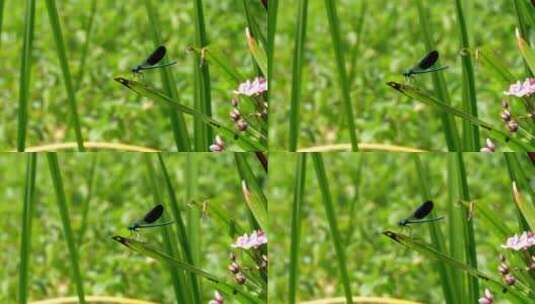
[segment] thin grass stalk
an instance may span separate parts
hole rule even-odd
[[[98,153],[94,153],[93,156],[89,173],[87,183],[87,187],[88,191],[85,199],[82,206],[82,219],[79,233],[78,234],[78,244],[79,248],[82,245],[87,228],[87,223],[91,198],[92,198],[94,186],[97,182],[96,177],[96,170],[98,162]]]
[[[188,264],[194,265],[193,259],[187,233],[186,226],[182,218],[182,213],[177,199],[175,193],[175,188],[172,183],[168,171],[161,153],[158,153],[158,159],[160,167],[165,180],[169,201],[168,205],[170,205],[176,223],[178,239],[185,259]],[[190,279],[188,283],[193,294],[194,303],[200,303],[201,298],[200,293],[199,281],[196,274],[190,272]]]
[[[268,64],[268,88],[271,88],[272,83],[273,69],[273,62],[275,50],[275,39],[277,20],[278,4],[278,0],[270,0],[268,4],[268,14],[267,37],[267,48]],[[271,95],[269,89],[267,93],[268,95],[268,101]]]
[[[248,26],[250,30],[250,31],[255,39],[260,41],[262,46],[266,47],[267,43],[267,39],[265,33],[263,33],[258,23],[255,19],[252,13],[250,5],[251,1],[247,0],[242,0],[242,4],[247,21]]]
[[[165,112],[169,117],[174,137],[176,148],[179,151],[183,151],[187,152],[191,151],[191,144],[183,113],[178,113],[173,106],[169,105],[165,107]],[[175,101],[179,102],[179,96],[174,75],[170,67],[160,68],[161,81],[163,85],[164,92]],[[157,12],[154,8],[151,0],[145,0],[145,7],[148,15],[150,30],[151,28],[153,42],[156,47],[162,44],[162,40],[159,28],[159,20]]]
[[[368,9],[368,1],[361,1],[360,13],[356,23],[355,22],[355,27],[354,31],[356,34],[358,40],[354,46],[351,50],[350,55],[350,64],[349,74],[348,79],[349,77],[349,82],[352,86],[355,85],[355,81],[358,61],[360,54],[360,47],[363,41],[362,35],[363,36],[365,20],[367,15]]]
[[[454,118],[454,116],[441,110],[438,114],[441,119],[447,146],[449,151],[462,151],[460,138]],[[433,32],[430,24],[427,10],[422,0],[418,0],[417,5],[420,25],[424,38],[426,49],[430,51],[437,48],[433,41],[431,33]],[[441,71],[435,73],[431,73],[435,92],[436,92],[436,96],[446,104],[451,105],[451,101],[450,96],[443,72]]]
[[[235,163],[240,176],[240,180],[242,183],[242,187],[246,186],[246,190],[242,188],[242,191],[247,191],[247,194],[245,198],[247,206],[251,213],[256,226],[259,226],[263,231],[267,230],[268,224],[268,199],[264,194],[256,176],[255,175],[246,158],[248,154],[244,153],[234,153]]]
[[[336,2],[333,0],[325,0],[326,11],[329,22],[329,26],[331,34],[332,43],[334,48],[339,82],[342,99],[342,110],[346,115],[346,117],[352,150],[354,152],[359,150],[358,145],[358,140],[355,123],[351,99],[349,79],[348,79],[345,65],[344,52],[344,48],[340,33],[339,22],[336,9]]]
[[[477,257],[473,223],[470,215],[470,210],[465,206],[461,204],[461,208],[463,215],[462,219],[463,225],[465,245],[465,258],[467,264],[477,270]],[[460,199],[467,202],[471,200],[468,186],[466,170],[465,167],[462,152],[455,152],[455,165],[457,169],[460,194]],[[467,299],[468,303],[477,303],[479,296],[479,283],[477,278],[473,277],[468,277],[468,292]]]
[[[362,181],[362,175],[363,169],[366,164],[366,153],[359,153],[360,159],[358,163],[356,173],[352,174],[353,184],[355,191],[354,195],[350,203],[349,210],[349,222],[348,226],[346,234],[345,232],[346,238],[345,243],[347,247],[352,241],[355,229],[359,225],[355,225],[355,220],[359,217],[355,214],[355,210],[358,204],[360,196],[361,190],[360,192]]]
[[[300,119],[299,115],[301,102],[302,72],[303,68],[304,55],[306,36],[308,0],[299,0],[298,8],[296,33],[295,40],[295,44],[293,56],[293,63],[290,112],[289,129],[289,151],[293,152],[297,151],[299,132],[299,125]]]
[[[19,280],[19,287],[18,292],[20,304],[25,304],[28,302],[29,294],[28,284],[29,268],[29,258],[31,250],[32,220],[33,216],[36,173],[37,157],[37,153],[29,153],[27,159],[26,178],[24,191],[23,204],[21,242],[20,257]]]
[[[194,69],[195,85],[195,108],[207,116],[211,116],[211,89],[209,68],[207,64],[202,64],[202,60],[199,54],[195,53],[193,65]],[[195,47],[201,49],[207,46],[208,42],[205,25],[202,0],[194,0],[194,13],[195,35]],[[198,118],[194,118],[194,132],[195,136],[194,140],[195,150],[199,152],[208,151],[208,147],[212,139],[212,129],[204,124],[204,122]]]
[[[525,0],[513,0],[513,3],[517,19],[518,27],[520,31],[521,37],[529,43],[529,26],[526,21],[522,9],[525,8],[523,4],[521,2]]]
[[[456,295],[458,295],[458,290],[456,290],[456,286],[450,270],[445,263],[441,261],[437,261],[437,268],[441,280],[444,297],[447,303],[459,303],[459,300]],[[422,162],[419,155],[414,155],[413,158],[415,162],[416,171],[418,175],[419,187],[421,190],[422,200],[425,201],[434,199],[431,193],[431,185],[427,182],[430,180],[427,173],[427,167]],[[434,246],[438,251],[446,255],[449,255],[443,235],[438,223],[435,222],[428,225],[431,239]]]
[[[349,304],[353,304],[349,275],[347,270],[345,254],[343,243],[341,239],[337,225],[336,214],[332,201],[327,177],[322,157],[320,153],[312,153],[312,158],[316,174],[318,185],[321,191],[322,201],[326,214],[329,225],[331,235],[335,249],[339,269],[340,273],[340,277],[344,290],[346,301]]]
[[[447,153],[448,168],[448,172],[447,176],[448,180],[447,186],[448,192],[448,231],[450,255],[455,259],[461,261],[465,259],[464,248],[465,238],[464,240],[463,220],[464,222],[462,210],[458,207],[458,203],[460,194],[459,188],[460,184],[459,179],[458,169],[456,165],[456,156],[452,153]],[[456,297],[460,304],[467,297],[466,282],[467,276],[461,271],[457,269],[451,269],[454,284],[457,291]]]
[[[82,274],[81,274],[79,266],[79,258],[77,249],[75,243],[75,238],[70,225],[69,212],[63,184],[59,165],[57,155],[57,153],[46,153],[51,177],[56,195],[58,207],[63,227],[64,236],[68,246],[71,270],[72,278],[74,281],[76,286],[79,302],[83,304],[86,303],[85,299]]]
[[[191,294],[187,288],[185,282],[185,273],[175,266],[167,263],[167,269],[170,275],[177,303],[191,303]],[[151,155],[147,154],[143,154],[147,170],[148,179],[154,202],[163,203],[163,197],[161,193],[160,185],[152,162]],[[179,256],[175,239],[171,237],[173,233],[170,225],[161,228],[161,232],[164,243],[166,253],[176,259],[181,260]]]
[[[26,133],[28,117],[27,110],[28,112],[28,102],[30,95],[31,62],[31,58],[33,47],[33,43],[35,16],[35,0],[27,0],[26,4],[25,23],[21,61],[19,92],[19,98],[17,138],[17,152],[24,152],[26,140]],[[3,11],[3,2],[2,0],[2,13]]]
[[[472,59],[470,53],[470,45],[467,25],[466,23],[462,0],[455,0],[456,10],[460,34],[461,40],[461,46],[462,50],[461,55],[463,67],[463,107],[464,111],[477,118],[478,116],[476,91],[475,86],[475,79]],[[479,127],[471,124],[467,121],[463,121],[463,133],[464,151],[470,151],[479,152],[480,148]]]
[[[79,66],[78,74],[76,78],[75,85],[75,92],[79,91],[79,89],[82,83],[85,70],[85,65],[90,44],[93,25],[94,18],[96,14],[97,8],[96,0],[92,0],[91,5],[89,17],[87,23],[85,30],[85,39],[80,59]]]
[[[187,230],[189,238],[189,242],[191,253],[191,258],[194,265],[200,265],[201,259],[201,232],[200,225],[201,211],[197,208],[189,208],[187,212]],[[186,190],[185,201],[191,201],[197,196],[198,188],[199,162],[197,154],[191,153],[186,153],[186,171],[185,169]],[[199,293],[202,294],[202,286],[199,284]]]
[[[289,284],[288,303],[293,304],[297,302],[299,267],[300,240],[301,234],[302,208],[304,201],[306,174],[306,153],[299,153],[297,156],[297,160],[294,197],[292,208],[291,229],[290,261],[289,266]]]
[[[68,59],[62,32],[57,8],[55,0],[46,0],[46,4],[52,31],[56,45],[58,57],[62,71],[68,98],[68,103],[72,121],[74,127],[76,140],[79,152],[85,152],[84,144],[77,107],[74,88],[72,83],[73,82],[68,64]]]
[[[3,17],[4,7],[5,1],[4,0],[0,0],[0,37],[1,37],[3,21]],[[0,41],[0,48],[2,44],[1,38]]]

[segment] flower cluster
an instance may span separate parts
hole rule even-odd
[[[504,248],[515,250],[515,251],[526,250],[531,247],[535,245],[535,233],[530,231],[526,231],[519,235],[515,235],[507,239],[506,243],[501,247]]]
[[[479,299],[478,302],[480,304],[493,304],[494,302],[493,296],[490,291],[489,289],[485,289],[484,294],[484,296]]]
[[[529,96],[535,93],[535,78],[528,78],[523,82],[519,81],[511,85],[510,84],[509,90],[504,92],[505,95],[509,96],[524,97]]]
[[[212,152],[223,152],[225,148],[225,145],[223,139],[218,135],[216,135],[213,144],[209,146],[209,150]]]
[[[517,121],[513,118],[508,102],[504,101],[502,105],[503,110],[500,115],[508,130],[512,133],[514,133],[518,131],[519,125]]]
[[[222,295],[216,290],[214,293],[214,298],[207,303],[209,304],[224,304],[224,299]]]
[[[486,145],[480,149],[480,152],[485,152],[489,153],[497,151],[496,150],[496,146],[488,137],[486,140]]]
[[[234,248],[240,248],[248,250],[248,249],[253,248],[257,248],[264,244],[267,244],[267,238],[264,232],[260,230],[256,231],[253,231],[249,237],[246,233],[242,236],[238,237],[238,238],[235,243],[231,245]]]
[[[238,89],[233,92],[238,95],[251,96],[257,96],[267,92],[268,88],[267,80],[265,78],[261,77],[256,77],[253,81],[247,80],[239,85]]]

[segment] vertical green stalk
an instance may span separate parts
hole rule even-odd
[[[185,273],[175,266],[171,264],[164,264],[169,272],[173,286],[177,304],[191,302],[191,293],[186,289],[185,278]],[[143,154],[144,159],[147,167],[148,178],[154,201],[157,202],[163,203],[163,198],[159,184],[150,154]],[[167,254],[179,260],[177,244],[176,243],[175,238],[171,237],[173,233],[172,227],[168,225],[161,229],[162,236]]]
[[[19,286],[19,304],[26,304],[28,300],[28,280],[29,258],[31,247],[31,237],[32,225],[33,209],[35,190],[37,154],[33,153],[29,153],[27,159],[26,178],[23,202],[22,231],[20,255]]]
[[[26,134],[28,115],[27,113],[28,109],[28,101],[30,93],[31,63],[31,57],[33,46],[34,27],[35,19],[35,0],[27,0],[26,3],[25,26],[24,33],[24,40],[22,49],[20,77],[19,94],[18,124],[17,145],[17,151],[22,152],[25,150]],[[2,13],[3,11],[3,6],[4,2],[2,0]]]
[[[299,0],[299,5],[297,19],[297,33],[295,37],[295,44],[293,58],[292,87],[291,90],[291,99],[289,127],[289,151],[294,153],[297,149],[299,132],[299,112],[301,101],[302,74],[306,36],[307,13],[308,7],[308,0]]]
[[[328,18],[332,41],[335,53],[340,88],[342,97],[343,111],[346,115],[346,119],[348,124],[348,130],[350,137],[352,150],[353,152],[358,151],[358,141],[351,99],[349,80],[347,76],[344,55],[344,48],[340,33],[338,16],[337,15],[335,0],[325,0],[326,11]]]
[[[306,153],[299,153],[297,157],[297,164],[296,171],[294,199],[292,207],[291,230],[290,260],[289,267],[289,286],[288,303],[292,304],[296,303],[297,299],[299,267],[299,251],[301,231],[302,210],[302,206],[304,198],[306,175]]]
[[[278,0],[270,0],[268,4],[268,14],[267,45],[268,67],[268,87],[270,90],[272,81],[273,73],[273,63],[275,48],[275,39],[277,19],[278,5]],[[271,95],[268,89],[268,100]]]
[[[211,93],[209,68],[207,64],[201,64],[202,61],[199,53],[195,52],[193,65],[195,78],[195,108],[211,118]],[[207,46],[208,42],[205,25],[202,0],[194,0],[194,13],[195,35],[195,47],[201,49]],[[198,118],[194,118],[195,151],[202,152],[207,151],[212,138],[212,129],[205,122]]]
[[[172,129],[177,150],[187,152],[191,151],[191,145],[187,128],[183,114],[177,112],[175,108],[170,105],[165,107],[167,113],[170,119]],[[179,97],[176,85],[176,81],[174,75],[170,67],[160,68],[161,81],[167,96],[171,97],[174,101],[179,102]],[[150,27],[154,44],[156,47],[162,44],[162,38],[159,30],[160,26],[159,25],[157,12],[152,4],[151,0],[145,0],[145,6],[149,20]]]
[[[441,279],[442,287],[446,303],[459,303],[459,299],[457,298],[458,292],[455,288],[456,286],[449,268],[447,266],[443,261],[437,260],[436,263],[438,272]],[[430,180],[427,175],[423,164],[418,154],[414,154],[415,165],[419,180],[419,188],[421,189],[422,193],[421,193],[423,201],[429,200],[433,199],[428,181]],[[440,230],[439,223],[433,222],[428,225],[431,238],[434,247],[442,253],[448,255],[447,249],[442,231]]]
[[[471,218],[469,209],[465,205],[461,205],[461,209],[463,213],[463,225],[465,245],[465,256],[467,264],[477,270],[477,260],[476,247],[474,233],[473,222],[469,219]],[[461,200],[468,202],[471,200],[467,181],[466,171],[463,158],[463,152],[455,152],[455,164],[457,168],[460,196]],[[478,278],[469,275],[468,280],[468,303],[477,303],[479,296],[479,287]]]
[[[463,9],[462,0],[455,0],[456,10],[461,40],[463,72],[463,110],[474,117],[478,118],[477,102],[473,64],[471,56],[470,45],[467,26]],[[479,152],[480,148],[479,127],[464,119],[463,122],[464,151],[472,151]]]
[[[200,265],[200,261],[201,253],[200,255],[201,242],[200,223],[201,213],[199,208],[189,208],[187,215],[189,241],[191,252],[191,258],[194,265]],[[186,192],[185,201],[193,201],[197,195],[198,187],[198,174],[199,168],[197,155],[193,153],[187,153],[186,160]],[[202,295],[202,288],[200,292]]]
[[[87,195],[83,202],[82,209],[82,219],[79,233],[78,238],[78,246],[81,246],[84,238],[85,233],[87,229],[87,221],[90,208],[90,203],[93,193],[94,186],[96,183],[96,171],[98,160],[98,153],[95,153],[93,156],[87,182],[87,186],[88,190]]]
[[[4,0],[0,0],[0,37],[1,37],[2,30],[3,18],[4,6],[5,2]],[[1,42],[2,42],[0,38],[0,46],[1,48]]]
[[[450,113],[441,110],[440,113],[436,113],[441,117],[442,124],[447,145],[449,151],[462,151],[460,138],[454,118]],[[426,49],[430,51],[437,48],[431,36],[432,29],[427,12],[422,0],[418,0],[417,5],[420,25],[424,38]],[[446,104],[450,105],[451,101],[446,81],[442,71],[431,73],[434,87],[437,97]]]
[[[458,168],[456,164],[456,155],[453,153],[447,153],[448,171],[448,181],[447,185],[448,193],[448,211],[447,215],[448,221],[448,229],[450,256],[459,261],[465,260],[464,248],[465,248],[463,211],[458,206],[460,191],[460,186]],[[456,297],[458,301],[453,303],[467,304],[466,275],[460,270],[454,268],[450,270],[453,278],[454,287],[457,292]]]
[[[64,79],[65,85],[67,91],[69,108],[72,117],[72,122],[74,126],[77,145],[79,151],[83,152],[85,151],[78,113],[76,104],[74,88],[72,84],[72,79],[68,64],[67,54],[64,42],[59,18],[55,0],[46,0],[46,5],[57,50],[58,56]]]
[[[176,197],[174,188],[162,155],[159,152],[158,157],[161,170],[165,180],[168,196],[170,201],[169,204],[173,213],[173,218],[175,219],[178,235],[179,242],[181,246],[183,254],[188,264],[193,265],[194,264],[187,232],[182,216],[178,201]],[[193,295],[194,303],[200,303],[201,299],[199,287],[199,282],[196,274],[190,272],[190,282],[188,282]]]
[[[78,301],[83,304],[86,304],[84,293],[82,275],[79,268],[79,259],[74,236],[70,225],[69,212],[63,184],[60,170],[57,155],[56,153],[46,153],[51,176],[57,198],[57,202],[63,226],[64,236],[68,246],[71,267],[73,279],[75,282],[78,295]]]
[[[336,214],[332,201],[328,181],[326,174],[322,157],[320,153],[312,153],[312,158],[314,165],[319,188],[320,188],[323,203],[329,225],[332,238],[336,253],[342,283],[344,290],[346,301],[346,303],[351,304],[353,303],[351,290],[350,287],[350,279],[347,271],[345,254],[342,241],[339,232],[337,225]]]
[[[356,33],[358,39],[354,47],[351,49],[349,57],[350,57],[350,68],[348,77],[350,85],[354,85],[358,59],[360,55],[360,47],[365,39],[362,38],[363,34],[365,21],[367,15],[368,9],[368,1],[361,1],[361,7],[359,16],[357,21],[355,24],[354,32]]]
[[[85,69],[85,65],[88,51],[91,39],[91,35],[92,31],[94,18],[96,14],[97,4],[96,0],[92,0],[91,4],[90,13],[85,30],[85,41],[82,49],[82,53],[80,58],[78,74],[76,78],[75,85],[75,91],[77,92],[83,80]]]

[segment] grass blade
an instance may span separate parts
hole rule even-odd
[[[256,63],[263,75],[267,75],[268,71],[267,70],[267,55],[265,51],[258,43],[255,36],[252,36],[248,29],[246,32],[248,45],[250,51]]]
[[[82,49],[82,53],[80,58],[78,74],[76,78],[75,85],[75,91],[78,91],[82,83],[85,70],[85,65],[88,51],[91,39],[92,30],[93,26],[94,18],[96,14],[97,8],[96,0],[92,0],[91,5],[90,13],[85,30],[85,42]]]
[[[187,152],[191,150],[191,145],[186,124],[182,113],[177,113],[170,105],[165,108],[170,120],[172,129],[177,150]],[[158,15],[152,4],[151,0],[145,0],[145,6],[149,20],[149,24],[152,34],[153,42],[156,48],[162,44],[162,40],[159,29],[160,27],[158,23]],[[174,100],[178,101],[179,99],[178,92],[176,88],[176,81],[171,68],[166,67],[160,69],[161,80],[163,85],[164,92]]]
[[[50,172],[56,194],[58,207],[63,225],[64,236],[68,246],[70,262],[72,270],[72,275],[75,282],[78,295],[79,303],[86,304],[84,292],[82,275],[80,271],[78,252],[75,243],[75,239],[70,224],[69,213],[60,170],[57,155],[56,153],[46,153]]]
[[[242,185],[244,188],[245,197],[249,209],[262,230],[266,231],[268,226],[268,202],[257,179],[248,163],[246,159],[247,154],[241,153],[234,153],[235,162],[239,172]]]
[[[271,88],[271,83],[273,72],[273,65],[275,49],[275,37],[277,21],[278,4],[278,0],[270,0],[268,6],[268,17],[267,40],[267,45],[266,50],[267,48],[268,65],[267,70],[268,68],[268,88]],[[270,96],[269,89],[268,91],[268,101]]]
[[[56,44],[57,52],[64,79],[65,85],[67,92],[69,108],[73,125],[74,125],[76,141],[78,146],[78,150],[82,152],[85,151],[78,113],[77,108],[74,88],[72,84],[72,79],[68,64],[68,60],[59,18],[55,0],[46,0],[46,4],[49,17],[54,38]]]
[[[119,236],[114,236],[113,239],[134,251],[146,256],[151,257],[164,263],[170,264],[184,271],[190,272],[200,276],[211,282],[214,286],[216,288],[225,294],[230,297],[235,297],[242,303],[262,303],[260,300],[250,295],[242,289],[242,287],[238,285],[227,283],[215,276],[205,271],[187,263],[185,263],[174,258],[161,251],[151,247],[142,242],[132,239]]]
[[[28,116],[27,112],[28,110],[28,101],[30,93],[31,63],[31,58],[33,47],[34,26],[35,20],[35,0],[26,0],[26,6],[25,23],[23,48],[22,48],[20,80],[19,95],[18,122],[17,145],[17,152],[25,152],[26,132]],[[2,0],[1,6],[2,14],[4,2]],[[0,27],[1,25],[1,19],[0,21]]]
[[[459,292],[451,274],[445,263],[439,261],[437,264],[438,272],[441,279],[442,287],[446,303],[459,303],[457,296]],[[433,199],[428,181],[430,180],[422,162],[419,156],[415,154],[414,159],[419,180],[419,187],[422,191],[422,201],[432,200]],[[435,222],[428,225],[433,246],[440,252],[447,255],[447,249],[443,235],[438,223]],[[433,217],[437,216],[432,215]]]
[[[195,55],[193,65],[195,77],[195,109],[207,116],[211,118],[211,99],[210,76],[208,64],[199,64],[202,62],[200,55]],[[208,41],[205,26],[202,0],[194,0],[194,10],[195,38],[195,47],[201,49],[208,45]],[[207,151],[212,139],[212,130],[198,117],[195,118],[194,128],[195,140],[194,138],[195,150],[199,152]]]
[[[320,189],[323,203],[329,225],[331,236],[333,240],[333,244],[335,248],[341,279],[345,294],[345,297],[348,304],[353,304],[350,284],[350,279],[347,271],[345,254],[342,240],[341,239],[337,225],[336,217],[336,213],[333,206],[328,182],[322,157],[320,153],[312,153],[312,158],[315,169],[318,185]]]
[[[343,50],[343,44],[341,38],[339,26],[339,21],[336,9],[336,2],[333,0],[325,0],[326,10],[329,22],[329,26],[331,34],[332,43],[334,48],[336,60],[340,90],[342,97],[343,111],[346,115],[346,117],[352,150],[354,152],[359,150],[358,146],[358,142],[350,92],[350,85],[345,66],[345,62]]]
[[[304,202],[304,198],[306,175],[306,153],[299,153],[298,155],[296,173],[294,198],[292,207],[291,230],[290,260],[289,265],[289,286],[288,303],[295,304],[297,300],[298,287],[299,265],[300,240],[301,232],[302,206]]]
[[[449,152],[450,151],[461,151],[463,150],[461,146],[460,138],[454,118],[452,115],[446,112],[440,112],[439,115],[441,119],[445,137]],[[418,10],[419,20],[423,34],[426,48],[429,51],[437,48],[431,36],[432,29],[427,12],[425,8],[422,0],[416,2]],[[438,99],[449,105],[451,104],[451,101],[446,81],[443,72],[440,71],[435,73],[431,73],[434,89]]]
[[[2,32],[3,18],[4,8],[5,2],[4,0],[0,0],[0,37]],[[2,43],[2,42],[0,38],[0,48]]]
[[[35,189],[37,154],[33,153],[29,153],[27,159],[27,164],[25,188],[23,203],[22,230],[21,236],[20,259],[19,282],[19,303],[24,304],[28,302],[29,295],[28,294],[28,281],[29,259],[31,247],[32,224]]]
[[[520,32],[518,30],[516,34],[517,41],[517,45],[523,57],[525,62],[529,68],[531,74],[535,73],[535,52],[529,45],[522,37]]]
[[[200,223],[201,213],[199,209],[191,208],[187,210],[187,229],[191,259],[194,265],[200,265],[201,261],[201,234]],[[199,169],[199,162],[195,153],[188,153],[186,156],[187,165],[186,163],[186,193],[185,198],[187,201],[191,201],[193,197],[197,196],[198,189]],[[199,294],[202,294],[201,286],[198,286]],[[200,297],[196,299],[200,302]]]
[[[201,112],[195,109],[190,108],[175,101],[147,85],[120,77],[115,79],[115,80],[135,92],[141,95],[159,102],[165,105],[172,105],[179,111],[191,115],[204,123],[216,128],[219,133],[226,137],[225,139],[233,142],[238,145],[243,149],[247,151],[265,151],[265,147],[259,142],[248,138],[248,136],[252,136],[250,127],[244,135],[241,134],[225,126]],[[264,135],[256,134],[254,134],[261,137]]]
[[[470,210],[462,205],[461,210],[463,215],[461,219],[463,228],[465,257],[467,264],[477,270],[477,261],[476,244],[475,240],[473,222],[470,215]],[[471,201],[467,179],[466,171],[463,158],[463,152],[457,152],[454,154],[456,171],[458,175],[457,177],[460,199],[464,201]],[[468,278],[468,296],[467,298],[469,302],[477,302],[479,295],[479,286],[477,278],[473,277]]]
[[[90,206],[90,202],[93,194],[94,187],[96,183],[96,170],[98,162],[98,154],[94,154],[92,161],[90,170],[87,181],[87,186],[88,190],[86,198],[83,202],[82,211],[82,219],[78,239],[78,246],[81,246],[84,239],[84,236],[87,229],[87,223]]]
[[[472,59],[470,55],[466,50],[470,50],[470,44],[469,40],[468,29],[465,18],[465,14],[463,8],[462,0],[455,0],[456,10],[461,40],[461,48],[466,51],[461,53],[463,72],[463,108],[465,112],[476,118],[478,117],[477,102],[475,83],[475,79]],[[472,125],[467,121],[463,121],[463,133],[464,141],[463,150],[468,151],[479,152],[480,148],[479,129],[477,125]]]
[[[477,281],[479,279],[492,286],[497,290],[506,290],[500,295],[504,297],[510,297],[523,302],[524,303],[528,303],[530,294],[533,294],[529,289],[523,286],[516,286],[519,288],[512,288],[499,280],[492,277],[480,271],[475,267],[465,264],[438,251],[433,246],[422,241],[402,234],[390,231],[385,231],[383,234],[400,244],[415,250],[424,255],[432,258],[440,260],[455,268],[463,271],[472,277]]]
[[[511,137],[507,134],[495,128],[491,125],[478,119],[478,118],[471,115],[461,110],[457,109],[438,100],[434,97],[414,87],[394,82],[388,82],[387,84],[401,93],[407,96],[423,102],[429,105],[436,107],[453,115],[457,116],[470,123],[481,127],[487,130],[491,136],[502,144],[509,145],[514,149],[518,149],[521,151],[531,151],[535,149],[535,146],[520,140],[515,137]]]
[[[295,38],[295,44],[293,56],[292,82],[291,93],[290,117],[289,122],[289,151],[293,152],[297,151],[299,132],[299,113],[301,101],[302,72],[303,68],[304,53],[306,37],[307,14],[308,6],[308,0],[299,0],[299,4],[297,20],[297,34]]]
[[[163,157],[159,152],[158,157],[160,168],[164,177],[165,182],[169,199],[169,204],[173,213],[173,218],[175,219],[178,235],[179,242],[186,262],[193,265],[194,263],[192,252],[188,238],[187,230],[183,220],[180,208],[176,197],[174,188],[166,166]],[[197,303],[200,299],[200,295],[199,284],[196,275],[192,273],[190,278],[191,286],[191,290],[194,298]]]
[[[191,302],[191,295],[189,291],[190,286],[186,286],[185,281],[185,274],[178,268],[173,265],[169,264],[167,269],[171,278],[177,303],[186,302]],[[160,184],[156,175],[152,161],[148,153],[143,155],[147,168],[147,173],[151,191],[155,202],[163,202],[163,198],[159,186]],[[173,257],[178,257],[178,251],[175,239],[171,237],[173,233],[171,226],[169,225],[162,228],[161,232],[164,243],[166,253]]]

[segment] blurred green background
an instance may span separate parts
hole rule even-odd
[[[408,101],[386,85],[387,81],[403,82],[402,72],[416,64],[426,53],[422,31],[419,23],[416,3],[412,0],[380,1],[369,0],[365,1],[341,0],[336,1],[343,41],[346,43],[346,59],[348,72],[355,65],[355,79],[352,84],[351,94],[360,143],[388,143],[417,148],[443,151],[447,149],[439,116],[431,107],[416,101]],[[324,1],[309,1],[307,35],[305,46],[299,147],[349,142],[338,82],[335,60]],[[270,146],[272,150],[288,150],[289,124],[288,120],[290,100],[293,55],[296,32],[298,1],[286,1],[280,3],[277,30],[272,97],[274,101],[270,114]],[[522,60],[515,43],[515,27],[517,22],[512,1],[462,0],[466,11],[466,20],[470,29],[472,46],[489,46],[516,72],[523,72]],[[455,1],[422,1],[429,9],[432,36],[441,55],[441,63],[450,67],[444,72],[454,106],[460,106],[462,101],[460,40],[455,9]],[[488,78],[486,72],[480,65],[475,64],[476,86],[480,118],[504,129],[499,116],[500,106],[505,88]],[[419,75],[412,83],[432,89],[430,75]],[[364,3],[367,5],[362,33],[359,37],[356,31]],[[358,43],[358,53],[353,62],[351,54]],[[462,127],[458,119],[459,132]]]
[[[83,206],[87,198],[91,168],[96,158],[93,184],[87,218],[87,230],[79,248],[80,267],[83,278],[86,295],[122,296],[164,303],[176,302],[168,270],[158,262],[135,253],[110,238],[117,234],[129,237],[127,225],[142,216],[156,204],[154,199],[145,158],[151,159],[160,182],[158,186],[164,198],[164,204],[169,203],[155,154],[117,153],[69,153],[58,156],[69,207],[72,230],[78,241],[82,219]],[[248,227],[247,212],[242,194],[240,178],[237,170],[228,170],[235,166],[232,154],[219,154],[201,153],[193,154],[175,153],[163,155],[174,186],[177,199],[183,208],[184,222],[200,221],[200,268],[231,282],[233,277],[227,270],[232,239],[228,238],[227,227],[215,219],[209,205],[229,210],[243,227]],[[63,229],[45,155],[41,154],[38,159],[36,190],[29,272],[29,292],[31,301],[77,294],[71,279],[67,245],[63,236]],[[20,239],[26,155],[2,154],[0,158],[0,209],[0,263],[3,269],[0,273],[0,303],[14,303],[17,296]],[[157,248],[164,249],[160,229],[146,229],[140,232],[140,239]],[[190,197],[199,202],[209,200],[205,216],[199,215],[199,211],[187,203],[188,189],[192,189]],[[214,291],[201,279],[205,303],[212,297]],[[256,171],[256,163],[252,154],[249,162]],[[168,219],[172,215],[167,211]]]
[[[84,76],[76,96],[85,141],[119,142],[167,150],[176,150],[168,115],[163,113],[159,105],[138,96],[112,79],[117,76],[132,77],[130,69],[141,62],[155,49],[143,1],[99,1],[94,18]],[[32,73],[30,84],[31,89],[27,147],[48,143],[74,141],[74,132],[70,125],[67,98],[49,19],[44,1],[36,1],[36,16]],[[17,123],[17,112],[19,96],[19,80],[24,27],[25,1],[6,1],[0,46],[0,98],[2,105],[0,112],[0,151],[16,149]],[[158,13],[162,38],[168,50],[168,58],[179,63],[171,68],[175,75],[181,103],[193,106],[193,89],[195,56],[186,49],[194,43],[193,1],[167,1],[152,1]],[[248,77],[255,76],[245,37],[247,22],[241,1],[209,1],[203,1],[207,34],[212,46],[221,50],[231,65]],[[85,30],[91,10],[91,0],[56,1],[61,21],[70,69],[74,79],[78,77],[81,55],[86,36]],[[216,70],[212,68],[212,93],[214,117],[225,123],[232,124],[228,117],[233,89]],[[161,87],[159,71],[146,71],[143,80],[157,87]],[[266,13],[259,1],[251,1],[256,14]],[[189,132],[193,131],[192,118],[186,116]]]
[[[380,233],[385,230],[400,231],[396,223],[411,214],[423,201],[414,159],[418,156],[428,168],[429,182],[437,216],[447,214],[448,189],[447,174],[448,153],[440,153],[415,155],[396,153],[322,153],[329,181],[330,189],[337,216],[337,222],[342,238],[346,242],[345,251],[353,296],[369,296],[392,297],[428,303],[443,303],[444,299],[435,263],[430,259],[397,244]],[[307,159],[307,166],[299,263],[298,299],[307,300],[344,296],[335,252],[310,155]],[[294,197],[296,154],[279,154],[271,155],[271,164],[268,190],[270,201],[270,235],[275,241],[270,244],[270,256],[275,259],[270,270],[270,299],[275,303],[286,302],[288,294],[288,281],[291,210]],[[515,231],[518,229],[511,192],[511,184],[503,154],[464,153],[470,195],[476,204],[487,204],[504,217],[498,219]],[[505,241],[488,232],[488,228],[475,211],[474,217],[475,235],[479,269],[498,278],[497,268],[500,246]],[[522,158],[524,169],[531,178],[531,187],[535,190],[535,168],[525,154],[518,154]],[[412,225],[411,236],[422,238],[429,242],[428,224]],[[447,218],[440,225],[447,240]],[[363,160],[359,183],[358,169]],[[481,288],[488,287],[481,280]]]

